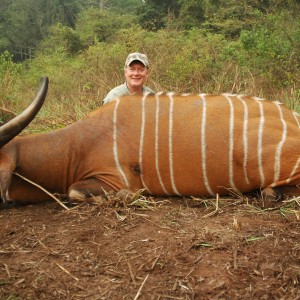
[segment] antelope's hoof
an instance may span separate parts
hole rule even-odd
[[[122,189],[116,193],[116,196],[120,198],[122,200],[126,200],[131,198],[134,194],[133,192],[127,189]]]
[[[9,209],[15,207],[19,206],[17,205],[19,204],[15,201],[2,201],[0,205],[0,209]]]
[[[262,203],[264,208],[269,208],[274,207],[275,204],[282,199],[282,195],[283,196],[281,192],[275,188],[271,188],[269,187],[263,189],[261,194],[262,198]]]

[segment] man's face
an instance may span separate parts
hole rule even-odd
[[[142,64],[143,63],[137,61],[133,61],[125,70],[125,76],[127,84],[131,92],[136,91],[142,91],[142,88],[146,81],[148,77],[148,68]]]

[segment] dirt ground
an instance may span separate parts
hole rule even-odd
[[[66,210],[54,202],[0,210],[0,299],[181,299],[300,299],[300,199],[296,198],[268,209],[262,209],[257,203],[245,198],[211,200],[172,198],[144,198],[131,204],[100,206],[83,204]]]

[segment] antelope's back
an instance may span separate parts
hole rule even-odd
[[[277,101],[270,101],[247,96],[225,95],[198,95],[176,96],[171,94],[122,97],[116,100],[113,108],[114,140],[113,148],[115,161],[121,177],[129,188],[135,187],[139,180],[150,194],[160,195],[164,194],[175,195],[211,195],[228,193],[228,189],[237,189],[243,192],[247,192],[256,188],[289,184],[294,185],[300,183],[300,142],[299,115],[285,107]]]

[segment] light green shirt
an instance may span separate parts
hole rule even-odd
[[[110,91],[104,99],[102,103],[104,105],[110,102],[114,99],[118,97],[127,95],[131,95],[131,94],[127,86],[126,81],[125,83],[114,88]],[[151,89],[145,86],[143,86],[143,93],[154,93]]]

